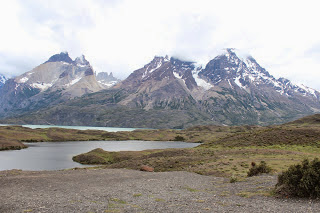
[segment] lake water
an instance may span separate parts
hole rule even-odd
[[[138,129],[144,129],[142,128],[127,128],[109,127],[100,127],[82,126],[67,126],[49,125],[22,125],[20,126],[27,127],[32,129],[41,128],[50,128],[54,127],[59,128],[71,129],[84,130],[101,130],[110,132],[127,131],[132,131]],[[0,124],[0,126],[8,126],[12,124],[10,124]]]
[[[4,151],[0,151],[0,171],[13,169],[32,170],[57,170],[78,167],[84,167],[86,166],[72,161],[72,157],[76,155],[90,151],[96,148],[101,148],[107,151],[137,151],[151,149],[181,148],[190,148],[200,145],[197,143],[171,142],[147,141],[84,141],[82,142],[52,142],[30,143],[24,143],[29,146],[29,148],[20,150]]]

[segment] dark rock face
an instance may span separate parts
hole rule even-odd
[[[93,71],[92,67],[88,67],[85,71],[85,76],[87,76],[94,75],[94,71]]]
[[[68,52],[61,52],[60,54],[56,54],[50,57],[48,61],[44,62],[46,63],[51,62],[62,62],[71,63],[69,64],[73,63],[73,61],[69,56]]]
[[[0,90],[0,114],[4,113],[10,116],[12,108],[13,109],[20,109],[25,107],[26,105],[27,104],[23,101],[35,95],[39,94],[40,90],[41,89],[34,88],[28,85],[26,85],[23,87],[19,87],[17,83],[13,80],[15,79],[9,79]]]
[[[235,53],[232,52],[228,50],[228,54],[219,56],[209,62],[204,69],[199,72],[199,75],[208,79],[215,85],[219,83],[222,80],[228,79],[232,79],[236,74],[240,61],[236,56]]]

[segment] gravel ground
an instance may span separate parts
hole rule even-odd
[[[282,199],[266,196],[267,192],[275,186],[277,176],[261,176],[249,178],[242,182],[230,183],[228,179],[218,177],[206,176],[185,172],[173,172],[151,173],[122,169],[80,169],[78,170],[54,171],[45,171],[37,172],[13,170],[0,172],[0,211],[5,213],[14,212],[279,212],[320,212],[320,204],[319,200],[297,199]]]

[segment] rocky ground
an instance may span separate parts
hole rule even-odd
[[[248,178],[240,182],[230,183],[230,179],[210,176],[206,176],[185,172],[145,172],[123,169],[79,169],[77,170],[53,171],[43,171],[37,172],[13,170],[0,172],[0,212],[121,212],[320,212],[320,204],[319,200],[299,199],[281,199],[269,195],[277,180],[276,176],[261,176]]]

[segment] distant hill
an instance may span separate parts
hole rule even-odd
[[[313,126],[320,125],[320,114],[317,114],[313,115],[307,116],[291,122],[289,122],[283,125],[288,125],[305,126]]]

